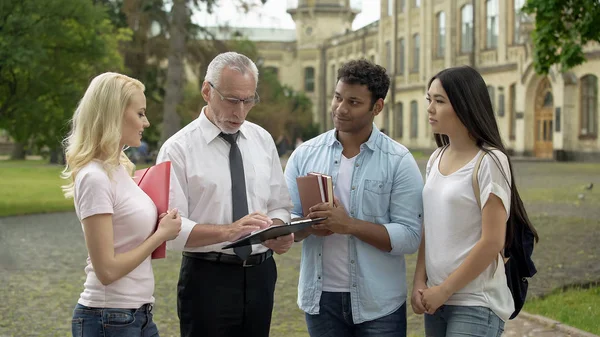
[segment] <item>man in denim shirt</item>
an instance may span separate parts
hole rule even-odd
[[[364,60],[347,62],[338,72],[338,80],[331,106],[331,114],[335,128],[302,144],[289,158],[285,172],[286,179],[294,205],[292,216],[312,218],[326,216],[327,220],[304,231],[296,233],[296,241],[303,240],[298,299],[298,305],[305,313],[308,329],[311,336],[406,336],[406,272],[404,255],[417,252],[421,237],[423,180],[415,160],[406,148],[379,131],[372,121],[382,111],[390,80],[384,68]],[[295,178],[314,172],[332,175],[335,199],[333,208],[324,203],[312,207],[309,214],[303,214]]]

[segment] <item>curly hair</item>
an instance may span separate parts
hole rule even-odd
[[[372,96],[371,102],[373,106],[379,98],[385,99],[390,83],[390,79],[386,72],[386,69],[365,59],[351,60],[343,65],[338,71],[338,80],[348,84],[355,84],[366,85]]]

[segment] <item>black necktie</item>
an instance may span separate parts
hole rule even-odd
[[[229,134],[221,133],[220,137],[227,141],[231,146],[229,154],[230,172],[232,189],[232,216],[233,214],[232,222],[234,222],[247,215],[248,215],[248,208],[245,183],[245,177],[241,153],[236,141],[239,135],[239,131],[234,134]],[[242,260],[246,260],[250,255],[252,251],[252,246],[244,246],[242,247],[235,247],[234,251]]]

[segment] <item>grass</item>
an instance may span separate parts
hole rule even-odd
[[[59,177],[63,166],[53,165],[49,165],[44,162],[39,160],[13,161],[2,160],[0,163],[0,170],[2,173],[2,178],[0,181],[0,216],[5,216],[38,213],[43,213],[74,210],[72,199],[64,199],[60,186],[66,182]]]
[[[22,161],[0,160],[0,172],[2,172],[2,178],[0,181],[0,217],[53,212],[74,211],[73,200],[64,198],[61,188],[67,181],[60,178],[60,174],[64,167],[60,165],[51,165],[43,160],[28,160]],[[137,168],[143,168],[149,165],[141,165]]]
[[[558,289],[540,299],[536,299],[525,304],[524,310],[530,313],[545,316],[569,325],[594,334],[600,335],[600,300],[600,286],[596,286],[585,288],[580,287],[568,289]]]
[[[600,218],[598,211],[600,207],[598,172],[600,164],[519,163],[515,165],[519,188],[542,239],[533,254],[539,273],[531,280],[529,298],[524,310],[552,318],[586,331],[600,333],[594,319],[600,316],[598,305],[600,301],[598,288],[563,291],[553,291],[573,282],[587,283],[600,281],[600,265],[597,261],[600,256]],[[87,254],[80,224],[72,213],[57,213],[23,218],[0,218],[0,296],[0,336],[20,336],[37,335],[42,330],[44,336],[69,336],[71,313],[83,286],[85,261]],[[72,200],[63,199],[60,187],[63,182],[58,175],[63,167],[48,165],[40,161],[17,162],[0,160],[0,170],[4,178],[0,182],[0,216],[73,210]],[[271,332],[272,337],[294,337],[307,336],[303,313],[297,308],[296,301],[301,245],[297,244],[286,254],[276,257],[279,275],[276,289]],[[170,251],[166,259],[153,261],[156,283],[156,307],[155,318],[163,337],[178,336],[178,321],[176,311],[176,289],[181,256]],[[422,316],[414,315],[409,306],[407,315],[409,336],[423,336]],[[407,256],[407,282],[412,280],[416,255]],[[590,181],[596,181],[595,190],[587,191],[582,188]],[[586,193],[584,201],[577,198],[578,193]]]

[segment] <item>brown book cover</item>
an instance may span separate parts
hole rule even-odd
[[[310,213],[309,208],[322,202],[321,196],[321,192],[319,182],[320,177],[316,175],[310,175],[305,176],[301,176],[296,178],[300,200],[302,206],[303,216],[306,216]]]

